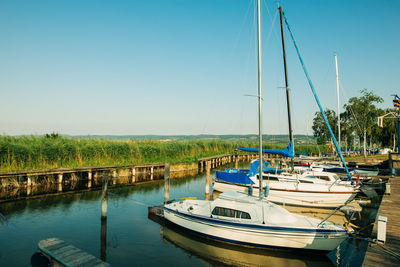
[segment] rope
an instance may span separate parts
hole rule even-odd
[[[349,236],[349,238],[357,240],[366,241],[379,246],[379,247],[383,249],[383,251],[394,257],[399,260],[400,260],[400,254],[390,249],[385,247],[375,239],[369,238],[365,238],[359,237]]]
[[[383,245],[377,242],[375,243],[384,250],[384,252],[388,253],[389,254],[399,260],[400,260],[400,254],[383,246]]]
[[[20,227],[13,223],[9,221],[7,217],[0,212],[0,216],[5,222],[7,226],[10,225],[14,227],[17,231],[21,233],[26,237],[30,239],[34,242],[37,243],[37,241],[40,239],[36,238],[26,231],[24,230]]]
[[[311,89],[315,99],[323,117],[334,143],[337,151],[344,166],[348,176],[348,180],[352,181],[352,179],[342,154],[340,150],[330,126],[327,119],[322,107],[320,103],[312,82],[307,70],[302,58],[298,47],[290,27],[287,21],[285,14],[283,14],[284,20],[290,34],[291,38],[293,42],[299,59],[302,66],[304,72],[306,76]]]
[[[110,193],[110,195],[115,197],[128,199],[131,200],[137,204],[148,207],[149,206],[154,206],[156,205],[140,201],[134,199],[129,197],[127,198],[117,194],[116,193],[108,192],[109,195]]]

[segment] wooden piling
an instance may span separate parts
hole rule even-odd
[[[108,196],[107,198],[108,190],[108,175],[103,175],[102,184],[102,194],[101,211],[101,220],[106,220],[107,218],[107,214]]]
[[[100,252],[100,257],[102,261],[106,261],[106,255],[107,237],[107,220],[102,218],[101,221],[101,234],[100,239],[101,243]]]
[[[130,183],[135,183],[136,181],[136,168],[132,168],[131,170],[132,182]]]
[[[206,185],[205,189],[206,199],[208,198],[209,193],[210,177],[211,162],[209,161],[207,161],[206,166]]]
[[[63,179],[63,173],[59,173],[58,176],[58,178],[57,183],[60,184],[62,183]]]
[[[169,202],[170,192],[170,167],[169,163],[167,163],[165,164],[164,175],[164,205],[168,200]]]

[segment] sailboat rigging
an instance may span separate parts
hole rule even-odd
[[[258,151],[261,155],[262,152],[280,154],[285,157],[290,157],[292,160],[291,173],[263,173],[262,155],[259,160],[260,164],[250,166],[260,166],[258,170],[259,174],[255,175],[255,170],[250,169],[246,174],[239,170],[224,172],[217,171],[214,186],[214,190],[224,192],[233,190],[241,192],[248,192],[247,186],[254,187],[254,192],[259,191],[260,197],[264,189],[268,187],[269,195],[266,197],[273,202],[291,205],[315,207],[334,208],[345,204],[353,199],[358,192],[358,188],[347,182],[343,182],[335,175],[321,171],[317,173],[309,171],[300,175],[293,173],[294,168],[293,163],[294,154],[290,107],[289,90],[287,72],[285,46],[283,30],[283,23],[284,15],[282,5],[279,9],[281,24],[281,32],[285,75],[286,95],[288,111],[289,129],[289,135],[291,140],[288,147],[282,150],[265,149],[259,148]],[[240,150],[257,152],[257,149],[243,148],[239,148]],[[244,179],[243,175],[247,175],[248,179]],[[256,185],[258,179],[259,186]],[[244,185],[243,181],[248,181]],[[262,182],[265,177],[266,181]]]
[[[167,202],[163,207],[164,216],[166,220],[170,222],[202,236],[241,245],[261,247],[275,247],[288,249],[301,249],[325,252],[330,251],[337,247],[348,235],[344,227],[316,219],[290,213],[285,209],[263,198],[263,193],[260,189],[259,198],[236,192],[224,192],[214,201],[186,199]],[[258,34],[258,94],[259,100],[258,104],[259,118],[259,158],[262,163],[262,154],[261,91],[261,57],[260,0],[257,0]],[[262,164],[259,168],[259,188],[263,188],[263,171]]]

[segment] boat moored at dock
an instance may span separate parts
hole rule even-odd
[[[174,201],[163,206],[165,219],[187,230],[206,237],[223,241],[247,246],[264,247],[272,247],[286,249],[300,249],[324,252],[331,251],[347,238],[348,234],[344,227],[328,222],[324,222],[320,220],[290,213],[285,209],[264,199],[260,199],[236,192],[227,192],[221,194],[218,198],[212,201],[187,199]]]

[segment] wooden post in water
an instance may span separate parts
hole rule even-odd
[[[107,174],[103,174],[102,183],[102,192],[101,209],[101,220],[106,220],[107,218],[107,208],[108,196],[107,198],[108,190],[108,176]]]
[[[57,182],[58,192],[62,192],[62,188],[63,184],[62,181],[63,183],[63,175],[64,174],[60,173],[59,172]]]
[[[100,239],[101,243],[100,252],[100,257],[102,261],[106,261],[106,254],[107,236],[107,221],[106,219],[102,219],[101,222],[101,234]]]
[[[27,179],[27,185],[29,188],[32,184],[32,180],[30,176],[28,174]]]
[[[236,155],[235,160],[235,169],[238,169],[238,163],[239,159]]]
[[[101,234],[100,238],[101,240],[100,254],[101,260],[106,261],[106,254],[107,234],[107,221],[108,191],[108,176],[109,175],[104,172],[103,171],[102,184],[102,190],[101,211]]]
[[[62,183],[63,179],[63,175],[64,174],[60,173],[58,175],[58,181],[57,181],[59,184]]]
[[[133,166],[132,171],[132,183],[135,183],[136,179],[136,170]]]
[[[26,194],[28,197],[31,193],[32,186],[31,188],[31,186],[27,186],[26,190],[27,189]]]
[[[115,168],[112,172],[112,185],[115,185],[117,181],[117,179],[118,173],[116,169]]]
[[[88,188],[91,188],[92,182],[92,173],[91,169],[88,173]]]
[[[150,177],[151,182],[152,181],[154,177],[154,166],[152,166],[150,170],[151,176]]]
[[[209,197],[209,192],[210,180],[210,176],[211,162],[209,161],[207,161],[206,166],[206,178],[205,193],[205,197],[208,201]]]
[[[170,192],[170,167],[169,163],[167,163],[165,164],[164,175],[164,205],[168,200],[169,202]]]

